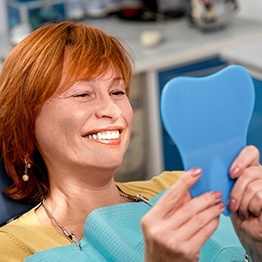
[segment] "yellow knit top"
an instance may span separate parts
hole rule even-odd
[[[25,258],[37,252],[62,245],[68,245],[69,243],[68,239],[60,235],[53,227],[41,225],[35,213],[35,207],[15,220],[0,228],[0,262],[21,262]],[[120,183],[116,183],[119,188],[124,192],[131,195],[140,194],[149,199],[166,189],[176,182],[183,173],[184,172],[165,172],[147,181],[140,181]]]

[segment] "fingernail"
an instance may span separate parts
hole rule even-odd
[[[192,177],[196,177],[200,176],[202,171],[200,170],[202,169],[196,168],[195,168],[191,170],[191,175]]]
[[[221,199],[222,195],[222,193],[217,191],[213,191],[215,192],[212,192],[212,194],[216,200],[216,203],[219,203]]]
[[[224,210],[225,208],[225,204],[222,202],[220,202],[217,204],[220,210]]]
[[[231,212],[235,212],[237,208],[237,204],[235,200],[231,198],[229,201],[229,209]]]
[[[234,178],[238,177],[239,174],[241,170],[239,167],[236,167],[230,170],[231,179],[232,178]]]

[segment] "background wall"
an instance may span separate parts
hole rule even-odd
[[[238,0],[240,8],[239,16],[241,16],[247,18],[258,20],[262,21],[262,14],[261,16],[262,8],[262,1],[260,0]],[[0,0],[0,33],[6,31],[7,29],[6,17],[5,8],[5,2],[9,0]]]
[[[262,1],[260,0],[238,0],[239,6],[240,6],[240,10],[239,15],[243,17],[253,19],[262,21],[262,14],[261,16],[262,8]]]
[[[6,31],[7,26],[6,23],[6,14],[4,10],[5,10],[5,1],[9,1],[7,0],[0,0],[0,33]]]

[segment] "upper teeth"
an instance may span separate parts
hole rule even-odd
[[[107,132],[100,133],[99,131],[97,134],[92,134],[88,135],[88,138],[91,139],[99,140],[103,140],[118,139],[120,135],[119,131],[109,131]]]

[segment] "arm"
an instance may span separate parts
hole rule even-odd
[[[238,178],[231,193],[230,208],[233,213],[231,217],[235,230],[242,244],[252,259],[253,262],[261,261],[262,253],[262,180],[262,166],[259,165],[259,152],[254,146],[248,146],[242,151],[233,163],[231,167],[230,172],[232,178]]]
[[[158,202],[143,218],[141,223],[144,236],[145,250],[145,261],[155,262],[156,261],[175,261],[179,262],[190,261],[198,261],[201,247],[217,228],[219,221],[219,215],[224,211],[224,204],[220,202],[221,198],[221,194],[217,192],[209,192],[193,199],[190,198],[189,191],[190,187],[193,186],[201,175],[201,169],[192,169],[184,174],[178,182],[174,184]]]

